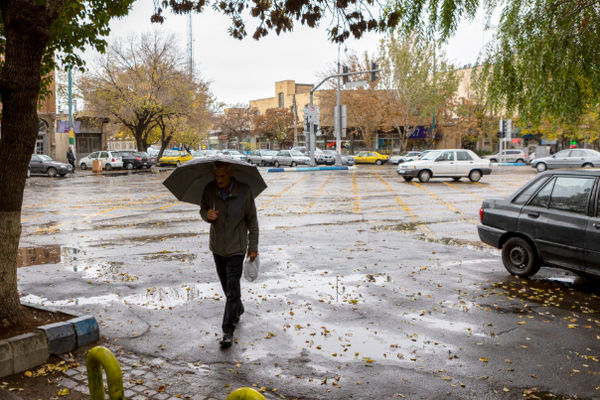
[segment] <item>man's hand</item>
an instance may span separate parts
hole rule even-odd
[[[248,258],[249,258],[252,263],[258,255],[258,253],[257,252],[249,251],[248,254]]]
[[[208,210],[207,215],[207,219],[212,222],[217,220],[219,211],[218,210],[214,210],[210,209],[212,210]]]

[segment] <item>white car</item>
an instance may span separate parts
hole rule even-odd
[[[241,153],[237,150],[225,149],[226,150],[222,150],[222,155],[228,158],[236,159],[237,160],[246,161],[247,159],[246,155]]]
[[[82,170],[84,170],[88,168],[92,168],[92,162],[95,160],[101,160],[103,169],[108,171],[114,168],[123,168],[123,163],[121,155],[116,151],[97,151],[91,153],[85,157],[79,160],[79,165]]]
[[[416,177],[422,182],[428,182],[431,178],[446,177],[452,178],[454,181],[458,181],[461,177],[467,177],[474,182],[478,182],[483,175],[489,175],[492,171],[489,160],[482,159],[473,152],[465,149],[448,149],[444,150],[434,150],[429,152],[419,159],[398,165],[397,173],[403,177],[405,181],[410,181]]]
[[[410,151],[402,155],[394,155],[390,157],[389,162],[392,164],[396,165],[405,162],[412,161],[419,158],[421,156],[421,152],[414,151]]]

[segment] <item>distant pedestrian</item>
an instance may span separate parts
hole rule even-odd
[[[76,159],[72,148],[73,147],[69,146],[66,156],[68,161],[71,165],[73,169],[74,172],[75,170],[75,159]]]
[[[229,348],[232,344],[234,331],[244,310],[241,298],[240,279],[242,275],[243,264],[246,253],[250,260],[254,261],[258,254],[259,228],[254,198],[249,186],[233,178],[232,165],[226,162],[215,162],[214,167],[214,180],[206,185],[202,196],[200,214],[203,220],[211,224],[210,229],[210,249],[213,253],[217,271],[223,290],[226,296],[226,303],[222,323],[223,337],[219,344],[223,348]]]

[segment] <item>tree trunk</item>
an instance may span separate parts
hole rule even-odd
[[[37,108],[38,97],[41,85],[41,67],[42,57],[49,38],[50,27],[60,11],[62,1],[33,2],[12,0],[0,2],[0,11],[6,39],[4,65],[0,75],[0,94],[2,98],[2,122],[0,144],[0,239],[0,326],[5,326],[18,321],[22,316],[17,285],[17,254],[21,231],[21,209],[28,165],[34,149],[39,127]]]

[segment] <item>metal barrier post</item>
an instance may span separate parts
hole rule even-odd
[[[227,396],[226,400],[267,400],[262,394],[255,390],[247,387],[243,387],[236,390],[231,393]]]
[[[102,346],[98,346],[91,349],[88,353],[86,359],[86,365],[88,377],[90,396],[90,400],[104,400],[105,396],[102,375],[102,369],[106,372],[109,400],[125,400],[124,394],[122,374],[119,364],[110,350]]]

